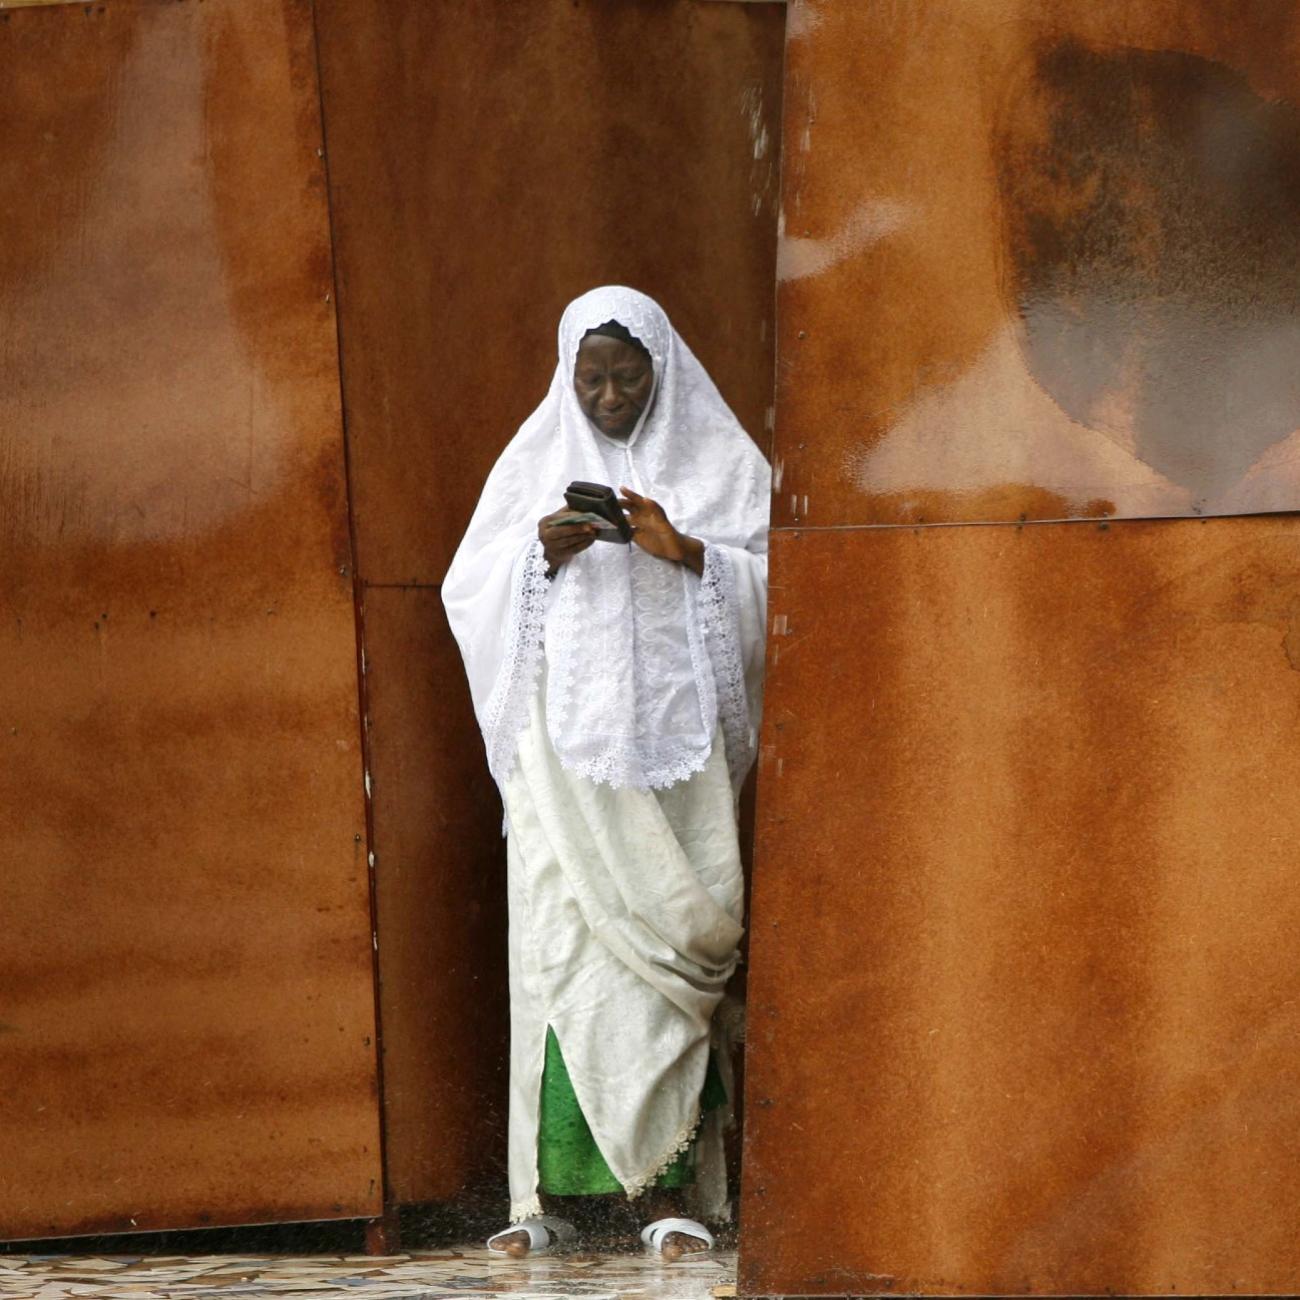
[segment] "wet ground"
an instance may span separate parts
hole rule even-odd
[[[88,1300],[215,1300],[219,1297],[301,1296],[308,1300],[471,1300],[526,1296],[530,1300],[624,1300],[724,1300],[735,1295],[735,1256],[728,1250],[667,1265],[651,1253],[539,1255],[519,1262],[491,1254],[483,1249],[466,1247],[397,1255],[391,1257],[304,1255],[110,1256],[0,1255],[0,1297],[45,1300],[84,1297]]]

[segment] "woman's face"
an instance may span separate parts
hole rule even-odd
[[[623,341],[599,335],[590,335],[583,340],[578,349],[573,379],[575,394],[585,415],[607,436],[622,440],[630,436],[650,399],[653,388],[653,369],[650,359],[642,350]]]

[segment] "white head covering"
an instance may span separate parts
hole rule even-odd
[[[761,664],[762,620],[742,619],[750,634],[737,641],[736,578],[728,551],[765,557],[770,485],[769,465],[720,396],[713,382],[654,300],[632,289],[612,285],[593,290],[571,303],[560,320],[558,364],[548,394],[505,449],[491,473],[442,588],[447,615],[462,652],[493,775],[502,784],[511,768],[546,645],[548,733],[566,769],[616,786],[663,787],[703,769],[721,719],[736,781],[753,758],[756,699],[744,680],[757,652]],[[546,581],[537,520],[562,507],[564,490],[573,479],[627,486],[659,502],[678,531],[706,541],[705,579],[637,548],[599,541],[563,565],[555,582]],[[579,344],[589,329],[616,320],[645,346],[654,365],[654,397],[626,442],[608,437],[587,420],[574,393],[572,377]]]

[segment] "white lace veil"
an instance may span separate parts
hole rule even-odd
[[[770,474],[767,462],[735,418],[704,369],[654,301],[633,289],[611,286],[593,290],[571,303],[560,320],[557,367],[547,395],[505,449],[491,473],[442,587],[444,603],[463,656],[493,775],[502,784],[510,772],[546,648],[548,733],[565,769],[617,786],[660,788],[702,770],[720,725],[736,783],[752,761],[761,686]],[[536,532],[538,519],[562,506],[564,488],[576,479],[628,486],[662,504],[677,530],[706,542],[705,578],[630,546],[598,542],[565,564],[549,583]],[[627,442],[610,439],[585,419],[571,381],[579,342],[588,330],[612,320],[624,325],[649,351],[655,371],[654,399]]]

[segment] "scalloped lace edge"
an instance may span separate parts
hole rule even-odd
[[[644,1173],[621,1183],[629,1200],[635,1200],[645,1193],[679,1156],[690,1149],[696,1138],[703,1116],[697,1108],[693,1119],[680,1130],[677,1137],[662,1157]]]
[[[589,759],[563,761],[564,769],[598,784],[607,784],[614,788],[663,789],[689,779],[707,767],[711,749],[707,747],[701,751],[695,746],[684,746],[649,768],[644,767],[641,753],[633,743],[613,743]]]
[[[509,1215],[511,1226],[528,1219],[542,1216],[543,1208],[539,1196],[535,1194],[530,1198],[522,1201],[512,1202]]]
[[[576,674],[576,665],[574,655],[558,655],[558,664],[548,665],[548,675],[546,709],[548,729],[552,735],[560,733],[571,708]],[[582,575],[580,567],[569,565],[565,567],[557,597],[553,620],[556,639],[561,644],[572,644],[579,637],[579,597],[582,585]]]
[[[514,579],[511,596],[511,615],[506,633],[507,642],[502,669],[485,711],[484,729],[489,768],[498,785],[503,786],[514,767],[520,740],[530,723],[530,705],[538,684],[542,664],[547,595],[550,584],[541,541],[533,540]]]
[[[701,618],[709,644],[717,692],[719,720],[722,728],[728,766],[735,782],[740,783],[752,762],[755,748],[749,713],[743,657],[740,645],[737,589],[734,568],[724,549],[710,543],[705,546],[704,566],[699,591]]]

